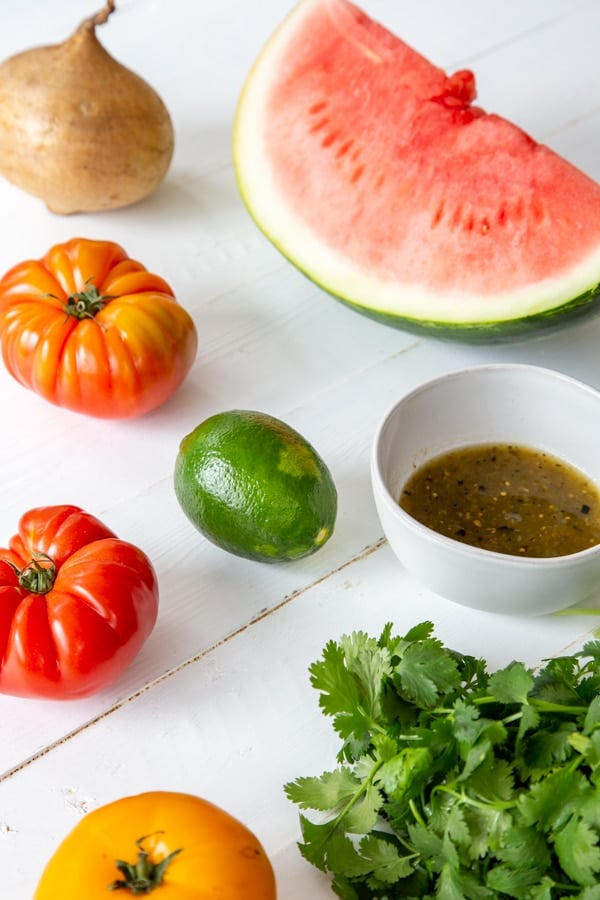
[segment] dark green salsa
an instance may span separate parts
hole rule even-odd
[[[510,555],[528,557],[554,557],[568,555],[600,543],[600,492],[597,486],[571,465],[549,454],[532,448],[510,444],[482,444],[458,448],[434,458],[415,470],[404,486],[399,502],[402,508],[421,523],[441,534],[467,544]]]

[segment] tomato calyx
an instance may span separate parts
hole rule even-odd
[[[106,301],[111,298],[99,293],[97,287],[88,279],[85,283],[83,290],[71,294],[64,305],[64,309],[68,317],[73,317],[77,319],[92,318],[105,306]]]
[[[148,894],[162,884],[166,870],[174,858],[181,852],[181,848],[170,853],[158,863],[152,862],[143,846],[143,842],[153,835],[163,833],[159,831],[139,838],[136,842],[138,853],[136,863],[129,863],[119,859],[115,861],[115,865],[123,877],[112,882],[109,886],[109,890],[113,891],[120,890],[127,890],[134,895]]]
[[[34,553],[32,559],[24,568],[19,570],[16,566],[9,562],[9,564],[17,576],[19,585],[30,593],[39,594],[46,594],[52,589],[57,573],[56,566],[51,558],[45,554],[41,553]]]

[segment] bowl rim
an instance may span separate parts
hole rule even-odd
[[[575,389],[589,394],[600,404],[600,390],[571,376],[550,368],[524,363],[491,363],[462,367],[430,378],[410,389],[385,412],[376,429],[371,446],[371,479],[374,492],[389,511],[409,528],[441,549],[466,558],[493,561],[497,564],[525,569],[557,569],[568,568],[600,555],[600,543],[573,553],[560,556],[546,557],[517,556],[470,545],[446,536],[425,525],[403,509],[392,495],[382,475],[379,455],[383,434],[389,422],[401,406],[426,390],[433,388],[440,383],[487,373],[526,371],[556,381],[563,381]],[[595,485],[600,492],[600,484]]]

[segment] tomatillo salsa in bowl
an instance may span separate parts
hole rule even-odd
[[[471,367],[440,376],[413,389],[389,410],[375,434],[371,456],[371,479],[376,508],[390,546],[405,568],[431,590],[457,603],[479,609],[509,614],[540,615],[581,603],[600,587],[600,392],[574,379],[549,369],[523,364],[501,364]]]

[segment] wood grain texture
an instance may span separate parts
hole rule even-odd
[[[170,109],[177,137],[170,175],[156,193],[135,208],[60,218],[7,182],[0,182],[0,269],[43,254],[51,244],[77,235],[112,239],[167,280],[194,318],[199,334],[199,356],[182,391],[155,413],[135,422],[100,422],[49,406],[0,371],[1,546],[11,536],[21,513],[35,504],[79,503],[149,554],[156,567],[161,588],[160,621],[141,654],[118,684],[96,697],[64,705],[0,697],[0,860],[4,869],[2,897],[30,900],[41,869],[58,841],[87,810],[127,793],[149,789],[175,789],[201,793],[240,817],[257,833],[274,860],[281,898],[325,900],[332,895],[326,880],[298,858],[298,815],[282,794],[285,780],[331,767],[337,744],[308,683],[307,669],[329,638],[359,627],[374,632],[391,619],[399,630],[430,617],[440,637],[463,651],[488,657],[492,668],[517,657],[533,665],[547,655],[578,647],[598,622],[594,617],[516,619],[455,607],[420,587],[402,569],[382,539],[369,484],[369,452],[374,431],[388,407],[410,388],[439,373],[485,361],[531,362],[557,369],[600,387],[599,320],[529,344],[477,349],[422,340],[362,318],[325,294],[289,265],[254,227],[238,195],[231,164],[231,127],[240,86],[263,43],[292,5],[288,0],[221,0],[217,5],[175,0],[124,0],[98,36],[113,54],[154,86]],[[412,4],[365,0],[363,8],[441,66],[476,68],[482,105],[506,115],[600,180],[600,77],[596,49],[600,12],[596,0],[512,0],[491,5],[468,0],[427,0]],[[172,469],[180,440],[207,415],[230,408],[258,409],[283,418],[313,443],[330,467],[339,491],[339,518],[333,538],[317,555],[290,565],[268,566],[230,557],[200,538],[179,509],[172,488]],[[79,0],[21,0],[0,28],[0,59],[33,44],[63,40],[90,10]]]

